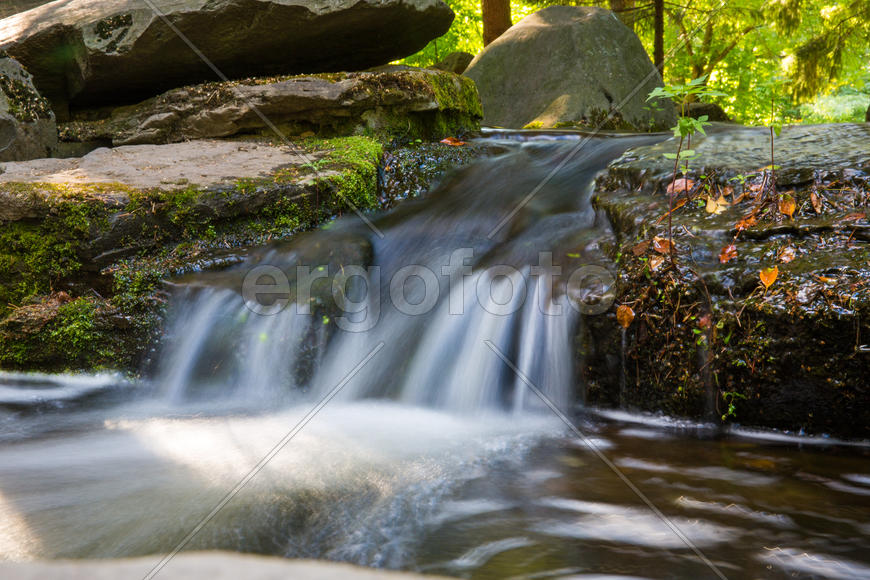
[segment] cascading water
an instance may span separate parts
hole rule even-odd
[[[512,143],[507,152],[456,172],[426,197],[375,219],[372,228],[353,216],[255,253],[246,263],[225,272],[197,275],[179,281],[168,330],[146,390],[108,377],[68,379],[1,375],[0,417],[0,559],[125,557],[166,553],[174,549],[223,549],[482,577],[556,577],[587,574],[641,577],[702,577],[711,571],[579,441],[570,437],[548,405],[568,412],[584,396],[576,381],[574,336],[586,317],[608,308],[612,279],[601,246],[613,235],[588,200],[595,174],[630,145],[657,137],[594,138],[578,149],[576,140]],[[797,450],[677,439],[682,424],[614,426],[590,420],[582,426],[621,469],[637,480],[676,526],[724,569],[739,567],[741,577],[809,570],[823,577],[844,570],[854,577],[868,572],[861,542],[868,533],[853,500],[870,493],[870,480],[854,457],[831,458],[822,472]],[[770,554],[755,539],[761,528],[782,551]],[[805,502],[787,503],[795,496],[825,503],[817,509]],[[833,499],[813,487],[821,484],[841,495]],[[786,479],[786,473],[811,473],[807,479]]]
[[[417,405],[459,412],[522,410],[542,403],[528,394],[527,380],[566,411],[574,393],[572,339],[580,311],[595,308],[612,279],[597,243],[608,234],[588,202],[594,175],[631,142],[627,139],[588,143],[579,153],[571,143],[532,143],[458,173],[425,200],[411,203],[376,222],[370,231],[360,220],[345,220],[289,244],[264,250],[233,271],[186,281],[193,288],[177,300],[178,317],[156,380],[169,399],[232,397],[247,402],[295,399],[318,400],[339,383],[378,344],[385,349],[358,372],[340,394],[341,399],[390,398]],[[495,354],[504,353],[527,377],[521,378]]]

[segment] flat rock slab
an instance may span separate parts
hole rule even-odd
[[[512,128],[538,128],[572,126],[630,129],[640,131],[665,129],[676,123],[673,107],[650,112],[645,99],[654,88],[662,85],[662,81],[638,37],[609,10],[591,7],[551,6],[528,16],[512,27],[475,57],[464,74],[477,82],[485,112],[484,124]]]
[[[258,75],[306,73],[367,69],[412,54],[448,30],[454,13],[440,0],[222,0],[150,0],[160,15],[142,0],[59,0],[0,21],[0,47],[17,59],[33,74],[38,88],[53,104],[61,119],[69,105],[132,103],[168,89],[215,78],[215,74],[180,36],[182,35],[230,79]]]
[[[781,185],[801,184],[812,181],[816,173],[841,175],[845,172],[870,171],[870,124],[796,125],[783,127],[780,135],[774,138],[774,163],[777,167],[776,182]],[[690,146],[698,156],[690,161],[690,169],[700,173],[715,171],[723,179],[755,173],[771,163],[771,145],[769,129],[764,127],[743,127],[727,124],[716,124],[707,131],[708,135],[695,135]],[[671,179],[674,162],[664,157],[666,153],[675,154],[678,144],[676,139],[670,138],[656,145],[632,149],[609,167],[611,177],[628,179],[633,186],[660,187]]]
[[[387,132],[413,137],[436,139],[478,129],[482,111],[476,88],[471,80],[449,72],[403,67],[386,67],[378,72],[346,73],[270,78],[254,78],[236,82],[202,84],[172,90],[138,104],[114,109],[103,119],[87,120],[100,112],[82,112],[79,118],[61,127],[61,139],[68,142],[110,142],[114,145],[156,144],[257,133],[276,139],[281,135],[299,135],[310,131],[323,135]]]
[[[284,166],[307,164],[318,157],[287,147],[245,142],[203,140],[169,145],[143,145],[98,149],[81,158],[59,159],[41,159],[23,162],[0,164],[0,183],[45,183],[70,185],[96,183],[118,183],[138,189],[194,186],[205,187],[235,182],[242,178],[266,177]]]
[[[233,580],[240,578],[255,578],[261,580],[333,580],[339,578],[350,580],[438,580],[435,576],[372,569],[332,562],[304,561],[244,554],[216,552],[179,553],[160,573],[160,578],[179,579]],[[136,578],[146,576],[160,561],[160,557],[144,557],[133,559],[90,561],[35,562],[31,563],[0,563],[0,572],[5,576],[22,580],[47,580],[77,578],[87,578],[91,580],[113,580],[119,578]]]

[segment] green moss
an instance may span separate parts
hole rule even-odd
[[[49,292],[55,283],[80,271],[82,266],[79,250],[82,243],[108,227],[107,212],[103,203],[96,199],[77,200],[63,196],[51,199],[46,219],[39,222],[20,221],[7,224],[0,228],[0,316],[6,314],[12,306],[24,303],[35,295]]]
[[[482,105],[474,81],[467,77],[445,73],[428,75],[427,81],[430,88],[435,96],[441,111],[457,111],[469,116],[481,119],[483,115]]]

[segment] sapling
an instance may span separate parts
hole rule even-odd
[[[695,100],[713,96],[724,96],[724,93],[709,89],[706,85],[707,74],[680,85],[666,85],[662,87],[657,87],[647,96],[647,101],[663,98],[677,101],[680,111],[677,125],[672,128],[675,137],[679,138],[676,154],[664,153],[665,158],[674,160],[674,167],[671,184],[668,190],[669,201],[668,224],[668,237],[670,258],[673,264],[675,250],[672,239],[672,215],[674,207],[674,193],[680,161],[685,161],[684,177],[688,175],[689,161],[697,156],[691,145],[692,136],[698,133],[706,135],[704,127],[710,125],[707,114],[700,116],[696,119],[688,115],[689,104]],[[684,179],[683,186],[687,196],[688,182]],[[688,147],[683,149],[684,142]]]

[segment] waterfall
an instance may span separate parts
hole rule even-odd
[[[589,199],[595,175],[628,146],[628,141],[611,139],[586,143],[530,142],[496,158],[484,160],[453,174],[427,196],[375,220],[375,230],[350,217],[293,241],[262,250],[228,273],[198,275],[186,281],[175,302],[174,315],[155,381],[168,402],[231,400],[243,405],[270,405],[319,400],[346,379],[338,400],[390,399],[413,405],[461,413],[492,412],[520,413],[545,408],[541,395],[566,411],[575,397],[573,338],[585,297],[605,282],[581,271],[591,267],[609,277],[607,259],[598,247],[600,239],[612,234],[592,208]],[[357,365],[379,344],[383,348],[347,380]]]

